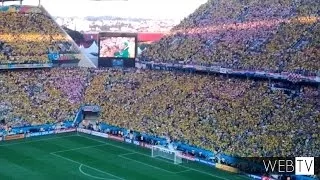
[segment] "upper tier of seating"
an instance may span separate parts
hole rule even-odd
[[[319,1],[309,0],[300,0],[296,1],[282,0],[247,0],[243,1],[229,0],[224,1],[218,0],[210,0],[201,6],[192,14],[183,20],[180,24],[173,28],[170,34],[159,41],[151,45],[142,55],[140,59],[149,61],[162,62],[172,62],[176,63],[181,62],[189,64],[213,65],[222,67],[246,70],[259,70],[275,72],[292,72],[307,75],[314,75],[320,71],[320,5]]]
[[[49,15],[40,8],[29,6],[4,6],[0,8],[0,64],[4,64],[15,63],[19,64],[42,63],[49,63],[48,53],[69,54],[78,54],[79,52],[77,47],[73,43]]]

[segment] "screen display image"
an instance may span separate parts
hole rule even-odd
[[[135,58],[135,37],[101,37],[100,40],[100,57],[111,58],[115,58],[113,57],[120,58]]]

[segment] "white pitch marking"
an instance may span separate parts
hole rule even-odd
[[[136,151],[131,150],[123,147],[107,143],[104,141],[102,141],[92,138],[80,135],[79,136],[89,139],[94,140],[94,141],[104,143],[114,147],[118,147],[117,148],[126,150],[130,152],[135,152],[137,154],[144,155],[142,156],[150,157],[149,155],[143,154]],[[183,167],[192,171],[195,171],[210,176],[221,179],[226,180],[231,180],[226,178],[225,178],[212,174],[199,170],[192,168],[181,165],[176,165],[182,167]],[[170,162],[160,159],[156,159],[159,160],[163,161],[167,163],[168,163]]]
[[[97,169],[88,165],[83,164],[79,162],[65,157],[54,153],[50,153],[50,154],[55,156],[66,160],[74,163],[77,164],[85,166],[98,172],[111,176],[121,180],[126,180],[122,178],[117,176],[110,173],[108,173],[104,171]]]
[[[128,152],[130,153],[126,153],[118,155],[119,156],[124,156],[129,155],[136,154],[136,152]],[[108,143],[108,145],[109,145],[109,144]]]
[[[177,174],[191,171],[191,169],[185,169],[187,170],[178,171],[180,172],[175,172],[175,174]]]
[[[5,146],[3,147],[8,146],[15,145],[24,144],[28,144],[30,143],[43,141],[50,140],[59,139],[67,137],[75,137],[79,135],[71,135],[69,136],[54,137],[52,138],[45,138],[37,140],[29,141],[25,141],[16,143],[4,144],[0,144],[0,147]]]
[[[100,144],[96,145],[88,146],[76,148],[64,150],[52,152],[50,153],[60,153],[64,152],[73,151],[77,150],[90,148],[102,146],[108,146],[108,144]]]
[[[159,167],[148,164],[140,161],[138,161],[134,159],[129,158],[121,155],[118,155],[119,157],[129,160],[133,161],[137,163],[144,164],[142,165],[148,166],[152,168],[153,168],[164,171],[168,173],[175,174],[175,172],[169,171]]]
[[[129,159],[135,161],[136,161],[136,160],[126,157],[122,157],[125,156],[134,154],[138,154],[135,152],[129,152],[131,153],[126,153],[118,155],[119,156],[123,158]],[[190,169],[185,169],[187,170],[183,170],[178,172],[174,172],[170,171],[170,173],[176,174],[190,171]],[[155,168],[160,168],[161,170],[168,171],[159,167],[155,167],[149,164],[145,164],[144,162],[143,164],[150,166],[151,166]],[[137,162],[142,164],[140,161],[137,161]]]
[[[91,178],[105,180],[114,180],[116,179],[111,179],[105,178],[94,176],[84,172],[82,169],[83,164],[82,163],[79,167],[79,171],[86,176],[87,176]]]

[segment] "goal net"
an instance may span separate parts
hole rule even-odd
[[[181,164],[182,162],[182,158],[179,156],[180,152],[180,151],[173,150],[166,148],[162,146],[152,146],[152,150],[151,155],[153,157],[159,157],[167,159],[174,162],[174,164]]]

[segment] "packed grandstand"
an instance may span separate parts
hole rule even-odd
[[[12,127],[17,127],[60,122],[74,119],[81,105],[88,104],[101,106],[99,121],[115,126],[160,137],[169,137],[173,140],[187,143],[216,153],[221,153],[233,156],[256,157],[265,157],[320,156],[320,88],[319,83],[281,81],[232,76],[206,73],[166,71],[146,69],[122,69],[83,67],[56,67],[40,69],[7,69],[17,64],[50,64],[53,58],[61,58],[65,61],[76,60],[80,61],[83,57],[75,43],[65,33],[42,7],[24,6],[1,6],[0,11],[0,63],[3,68],[0,73],[0,135],[8,132]],[[140,61],[224,67],[239,70],[255,70],[280,73],[287,72],[305,76],[320,77],[320,2],[316,0],[270,0],[266,1],[254,0],[244,1],[228,0],[224,1],[209,0],[171,30],[169,34],[153,44],[138,57]],[[51,57],[47,54],[56,54],[58,57]]]

